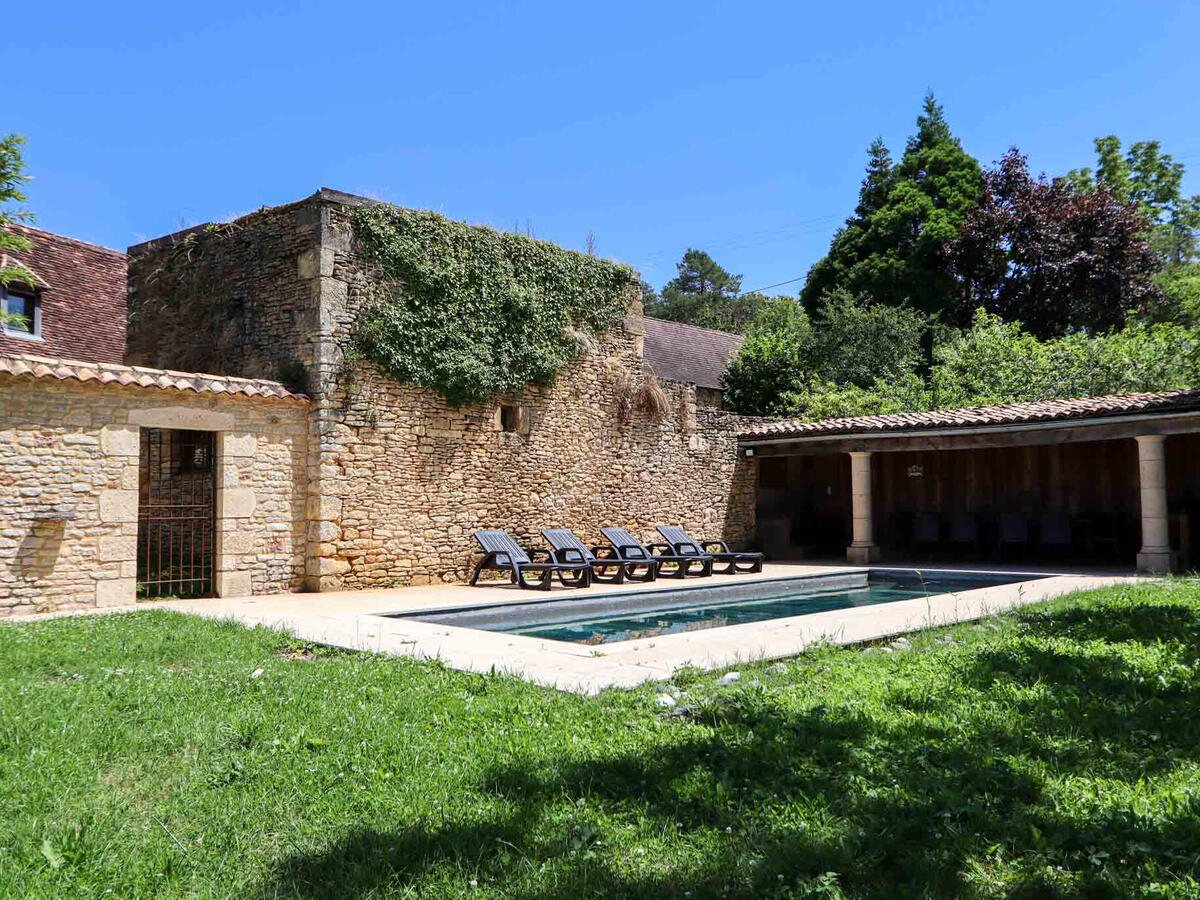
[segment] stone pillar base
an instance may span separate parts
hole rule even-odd
[[[1156,575],[1169,574],[1177,569],[1178,554],[1169,550],[1143,550],[1137,554],[1137,569],[1138,573]]]
[[[863,545],[850,544],[847,548],[847,561],[856,564],[866,564],[879,561],[881,558],[881,554],[879,546],[875,544]]]
[[[217,573],[216,582],[216,593],[218,597],[223,598],[250,596],[253,592],[252,588],[251,573],[244,571],[225,571]]]

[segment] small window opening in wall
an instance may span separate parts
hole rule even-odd
[[[8,336],[38,339],[41,335],[41,305],[35,292],[23,291],[17,288],[0,286],[0,309],[3,332]]]
[[[502,404],[500,408],[500,421],[501,431],[507,433],[514,433],[518,432],[521,422],[521,408],[515,405]]]

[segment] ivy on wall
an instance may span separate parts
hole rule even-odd
[[[353,229],[364,254],[394,280],[394,290],[365,307],[356,321],[356,349],[396,380],[433,389],[455,405],[485,401],[492,392],[518,390],[527,384],[549,385],[565,362],[585,351],[591,333],[605,330],[626,311],[625,289],[638,283],[633,269],[518,235],[455,222],[434,213],[379,205],[353,210]]]

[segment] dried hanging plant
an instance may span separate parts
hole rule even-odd
[[[612,365],[610,369],[613,393],[616,402],[618,420],[626,425],[632,421],[636,394],[636,389],[634,379],[628,370],[622,365]]]
[[[634,404],[636,411],[642,414],[650,421],[657,423],[664,421],[670,413],[670,403],[666,392],[662,387],[654,375],[645,376],[637,390]]]

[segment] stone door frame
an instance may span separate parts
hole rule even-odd
[[[255,433],[238,431],[236,417],[230,413],[187,407],[167,405],[130,410],[128,425],[105,426],[101,433],[101,449],[105,457],[121,459],[126,474],[119,489],[102,491],[98,500],[101,522],[121,525],[121,534],[101,539],[99,557],[102,561],[121,562],[121,577],[97,582],[96,606],[126,605],[136,603],[137,563],[138,474],[142,428],[209,431],[215,433],[215,466],[214,591],[217,598],[252,594],[251,562],[254,539],[249,524],[257,502],[253,488],[243,486],[243,475],[253,468],[257,441]]]

